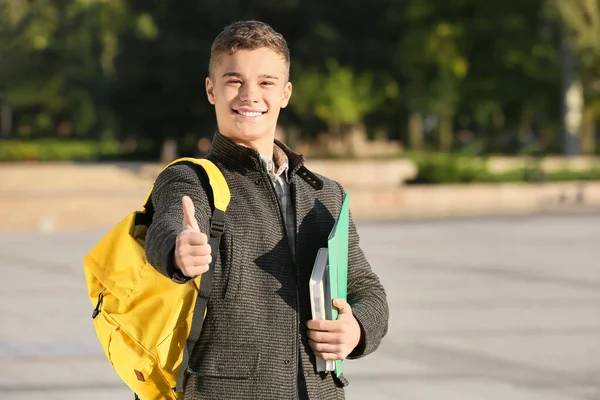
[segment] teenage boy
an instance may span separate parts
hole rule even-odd
[[[341,208],[344,190],[338,183],[309,171],[304,165],[304,158],[274,138],[280,109],[287,107],[293,87],[289,79],[290,56],[286,40],[268,25],[257,21],[242,21],[227,26],[217,37],[212,46],[206,89],[209,102],[215,106],[218,129],[208,156],[224,174],[231,192],[219,254],[214,254],[208,242],[211,212],[211,192],[206,179],[188,165],[171,166],[159,175],[151,198],[155,214],[146,238],[146,257],[157,270],[177,282],[183,283],[206,272],[214,257],[212,289],[200,338],[190,359],[184,399],[343,399],[346,380],[331,373],[316,373],[315,355],[327,360],[354,359],[375,351],[388,329],[388,308],[385,291],[362,252],[354,223],[350,222],[348,289],[347,302],[338,298],[333,302],[340,312],[336,321],[312,321],[308,283],[318,249],[327,245],[327,239]]]

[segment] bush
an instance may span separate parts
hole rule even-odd
[[[501,173],[494,173],[489,170],[487,158],[462,156],[453,154],[421,153],[408,153],[407,157],[415,162],[418,168],[417,176],[406,183],[411,184],[441,184],[464,183],[492,183],[558,181],[600,180],[600,169],[593,169],[582,171],[563,170],[547,173],[541,170],[539,163],[534,160],[530,165]]]
[[[433,184],[440,183],[464,183],[480,181],[482,176],[487,172],[486,160],[481,158],[469,157],[446,154],[433,153],[429,154],[425,153],[416,153],[414,154],[409,154],[408,158],[415,162],[418,168],[418,173],[416,177],[407,183]]]
[[[0,161],[10,161],[14,162],[19,161],[88,161],[117,156],[121,153],[121,147],[119,143],[115,141],[66,141],[54,139],[41,139],[28,141],[6,140],[0,141]]]
[[[600,180],[600,169],[597,168],[586,171],[573,171],[567,170],[557,171],[546,175],[546,180],[551,181],[573,181],[577,180],[582,181],[587,181]]]

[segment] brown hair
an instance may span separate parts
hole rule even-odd
[[[266,23],[251,20],[249,21],[239,21],[226,26],[221,33],[217,36],[212,44],[209,67],[209,74],[212,74],[214,69],[218,63],[220,56],[225,53],[232,54],[239,50],[254,50],[262,48],[267,48],[275,52],[284,58],[289,72],[290,60],[290,52],[285,38]]]

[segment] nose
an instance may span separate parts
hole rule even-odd
[[[254,84],[249,83],[245,83],[240,86],[239,93],[239,97],[241,101],[248,103],[255,103],[259,102],[260,98],[259,99],[260,94],[258,86]]]

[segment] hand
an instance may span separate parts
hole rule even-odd
[[[307,322],[309,342],[310,347],[314,350],[315,355],[325,360],[343,360],[353,351],[360,342],[361,334],[361,329],[359,324],[352,312],[350,305],[344,299],[335,299],[332,304],[339,309],[338,320],[311,320]]]
[[[194,277],[202,274],[208,271],[212,259],[211,254],[211,248],[208,242],[207,234],[201,233],[195,216],[195,212],[193,202],[188,196],[183,196],[182,201],[184,214],[182,231],[177,235],[174,256],[175,254],[175,264],[186,277]]]

